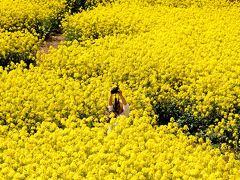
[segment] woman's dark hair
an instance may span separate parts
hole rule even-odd
[[[120,104],[119,97],[118,99],[115,95],[115,99],[113,105],[113,111],[116,115],[117,114],[120,106]]]

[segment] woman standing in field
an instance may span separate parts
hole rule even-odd
[[[114,113],[116,117],[119,116],[123,116],[123,115],[127,117],[129,116],[130,109],[129,105],[126,101],[126,100],[123,95],[121,90],[117,87],[111,89],[110,94],[108,101],[108,112],[106,112],[106,115],[108,115],[112,112]],[[114,103],[113,101],[113,95],[115,95]],[[116,97],[117,94],[120,98],[120,99]]]

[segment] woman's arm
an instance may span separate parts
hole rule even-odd
[[[112,96],[113,96],[110,91],[110,95],[108,101],[108,106],[112,106],[113,104],[112,103],[112,98],[113,100]]]
[[[119,93],[118,93],[122,101],[123,105],[127,105],[127,104],[126,100],[122,94],[122,91],[119,90]]]

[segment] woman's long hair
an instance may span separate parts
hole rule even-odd
[[[114,115],[118,115],[120,106],[119,96],[118,98],[115,94],[115,97],[113,105],[113,112],[116,114]]]

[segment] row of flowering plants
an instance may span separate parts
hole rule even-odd
[[[0,13],[0,26],[1,32],[0,39],[1,43],[0,48],[1,53],[0,58],[0,66],[5,67],[13,63],[20,63],[21,60],[28,64],[34,63],[36,58],[36,54],[40,41],[40,39],[44,38],[52,32],[56,30],[66,8],[66,2],[61,0],[55,1],[15,0],[1,0]]]
[[[18,63],[22,60],[28,64],[35,62],[36,56],[36,52],[39,45],[43,40],[52,34],[61,31],[60,24],[61,20],[67,14],[71,14],[73,9],[77,11],[85,5],[87,9],[87,2],[90,7],[91,3],[97,4],[97,2],[88,1],[60,0],[53,1],[21,0],[1,0],[0,15],[0,39],[1,43],[0,48],[1,53],[0,58],[0,66],[5,67],[12,63]],[[35,39],[38,38],[39,40]]]

